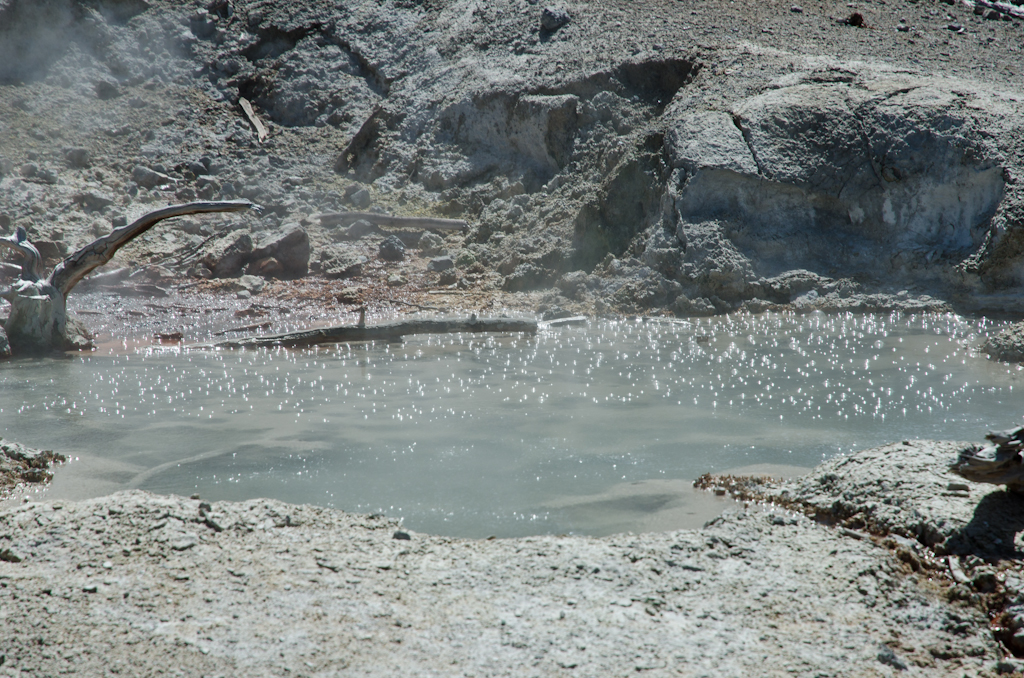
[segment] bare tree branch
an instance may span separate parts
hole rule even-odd
[[[33,282],[39,281],[42,276],[42,258],[39,252],[27,239],[27,233],[24,227],[18,227],[16,233],[6,238],[0,238],[0,245],[13,250],[21,254],[23,258],[21,265],[21,279]]]
[[[148,213],[132,223],[114,230],[106,236],[99,238],[68,257],[55,267],[49,278],[50,283],[66,297],[72,288],[91,271],[109,261],[119,248],[151,228],[160,221],[167,218],[197,213],[241,211],[251,209],[262,211],[261,207],[248,201],[230,201],[192,202],[168,207]]]

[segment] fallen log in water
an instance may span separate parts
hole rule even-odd
[[[320,344],[340,343],[352,341],[387,340],[400,340],[404,335],[425,334],[499,332],[518,332],[533,333],[537,331],[538,323],[532,320],[504,318],[479,318],[474,317],[466,319],[424,319],[391,321],[372,326],[358,325],[347,325],[244,338],[191,346],[190,348],[246,348],[269,347],[302,347]]]

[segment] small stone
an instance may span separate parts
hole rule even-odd
[[[411,536],[408,532],[400,531],[395,531],[393,535],[393,539],[400,540],[411,540]]]
[[[114,204],[115,200],[113,196],[109,194],[96,191],[89,191],[76,195],[74,200],[88,209],[98,211]]]
[[[19,173],[22,178],[32,178],[36,176],[39,171],[38,165],[34,163],[26,163],[21,165],[19,169]]]
[[[195,535],[189,534],[179,539],[176,540],[170,544],[171,549],[177,551],[182,551],[190,549],[196,545],[197,539]]]
[[[474,264],[477,260],[474,254],[470,250],[464,249],[459,251],[455,260],[455,265],[460,268],[466,268]]]
[[[794,13],[803,13],[803,9],[798,5],[795,5],[791,6],[790,11]]]
[[[336,298],[340,303],[350,304],[359,303],[361,299],[362,288],[356,287],[344,287],[338,294]]]
[[[454,268],[450,268],[440,272],[438,283],[443,286],[451,285],[457,282],[457,274]]]
[[[19,554],[9,549],[0,549],[0,561],[14,563],[20,563],[24,558]]]
[[[440,272],[445,271],[454,267],[454,263],[451,257],[446,255],[434,258],[428,263],[427,269],[430,271]]]
[[[144,188],[153,188],[161,185],[174,184],[176,180],[167,175],[141,165],[136,165],[132,171],[132,178],[135,183]]]
[[[908,668],[906,663],[898,657],[892,649],[886,646],[881,646],[878,653],[877,658],[879,662],[889,665],[899,671],[904,671]]]
[[[68,165],[73,168],[86,168],[90,166],[91,162],[91,155],[89,150],[85,148],[77,147],[68,149],[65,153],[65,159]]]
[[[283,225],[278,232],[261,237],[259,242],[255,244],[252,253],[252,259],[256,260],[268,257],[274,257],[282,267],[284,275],[295,278],[304,276],[308,273],[311,250],[311,246],[308,234],[297,222],[288,222]]]
[[[275,257],[269,256],[255,260],[249,263],[246,269],[247,274],[253,276],[259,276],[263,278],[273,278],[280,277],[284,270],[282,265]]]
[[[996,590],[998,584],[998,580],[995,572],[991,570],[985,569],[977,572],[974,577],[972,582],[976,590],[983,593],[990,593]]]
[[[249,290],[240,290],[236,292],[236,298],[241,299],[247,299],[251,298],[252,294]]]
[[[405,246],[397,236],[391,235],[386,238],[379,246],[379,254],[380,258],[389,261],[401,261],[405,255]]]
[[[388,277],[387,282],[388,285],[393,287],[405,285],[407,282],[407,278],[397,274],[393,274]]]
[[[541,27],[543,31],[553,32],[569,23],[570,17],[567,11],[561,8],[547,7],[541,11]]]
[[[56,171],[48,168],[38,170],[36,178],[41,181],[48,184],[56,184],[58,181],[58,175]]]
[[[117,83],[111,80],[100,80],[94,83],[94,90],[98,99],[105,100],[115,98],[121,95],[120,89]]]
[[[434,255],[438,254],[443,250],[445,243],[444,239],[440,236],[434,233],[428,232],[424,232],[420,237],[417,246],[425,255]]]
[[[349,239],[355,240],[369,235],[373,235],[382,233],[381,229],[367,220],[359,219],[351,224],[344,232],[344,236]]]
[[[349,199],[350,203],[358,209],[365,209],[372,204],[372,198],[369,192],[366,188],[361,188],[350,194]]]
[[[98,586],[95,584],[91,584],[83,587],[83,592],[90,593],[96,593],[98,590]]]

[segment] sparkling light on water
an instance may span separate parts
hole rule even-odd
[[[127,486],[221,500],[262,496],[402,516],[413,530],[469,535],[569,532],[580,527],[551,503],[565,496],[603,492],[617,483],[658,478],[682,478],[757,463],[811,466],[835,454],[906,438],[980,439],[988,427],[1004,428],[1021,422],[1021,369],[988,360],[971,349],[994,324],[949,315],[764,315],[685,321],[621,321],[542,331],[539,335],[410,336],[403,344],[354,344],[304,351],[157,351],[56,360],[15,361],[0,365],[0,431],[5,438],[103,461],[101,492]]]

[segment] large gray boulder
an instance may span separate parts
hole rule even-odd
[[[668,270],[673,262],[690,290],[736,300],[759,295],[758,282],[796,268],[822,274],[841,270],[843,275],[929,286],[949,296],[1024,283],[1024,269],[986,269],[985,259],[996,260],[1000,247],[1012,248],[1013,237],[1007,234],[1016,201],[1006,201],[1010,131],[1024,124],[1024,103],[979,83],[893,71],[863,64],[832,65],[787,75],[759,93],[738,101],[728,111],[681,108],[670,113],[672,121],[665,140],[666,157],[675,174],[669,184],[680,243],[675,262],[667,261],[665,251],[650,253]]]

